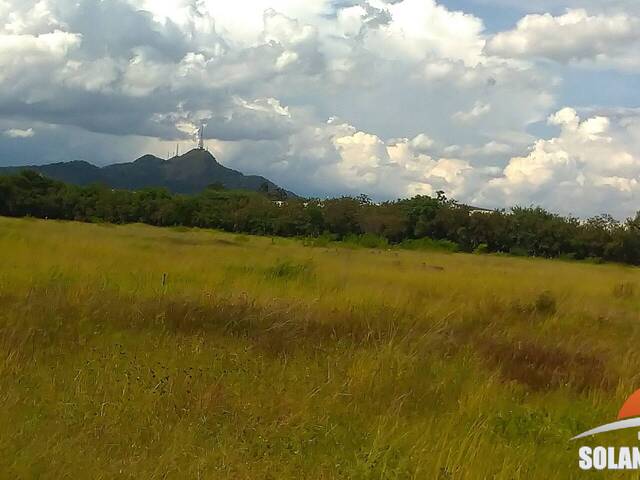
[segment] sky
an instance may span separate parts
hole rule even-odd
[[[260,174],[301,195],[321,197],[364,193],[379,201],[445,191],[448,196],[472,205],[493,208],[540,205],[555,212],[583,217],[609,213],[622,220],[640,210],[640,3],[636,0],[279,0],[0,0],[0,166],[84,160],[100,165],[130,161],[149,152],[164,158],[178,146],[183,152],[195,146],[194,132],[206,123],[206,145],[222,164],[249,174]]]

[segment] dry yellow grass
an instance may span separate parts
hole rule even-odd
[[[0,478],[501,478],[578,478],[577,446],[568,439],[586,429],[613,419],[626,397],[640,386],[638,270],[630,267],[441,253],[310,248],[292,240],[236,236],[219,232],[130,226],[109,226],[0,218]]]

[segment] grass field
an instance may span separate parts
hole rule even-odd
[[[577,446],[568,439],[587,429],[614,420],[623,401],[640,386],[640,289],[640,270],[630,267],[444,253],[305,247],[298,241],[240,236],[209,231],[0,219],[0,478],[127,478],[258,479],[405,478],[428,479],[562,479],[579,477]],[[636,432],[625,433],[619,441],[636,439]]]

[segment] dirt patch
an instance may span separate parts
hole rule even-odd
[[[515,381],[535,390],[545,390],[567,386],[579,391],[594,389],[611,390],[617,383],[617,377],[606,368],[606,363],[602,355],[591,353],[574,353],[559,347],[545,346],[529,341],[509,341],[493,339],[484,339],[479,341],[477,347],[482,356],[494,367],[499,369],[502,377],[508,381]]]
[[[228,240],[222,239],[217,239],[212,242],[212,243],[216,245],[225,246],[232,246],[236,247],[239,246],[238,244]]]
[[[223,246],[236,247],[240,246],[239,244],[229,240],[223,239],[214,239],[212,240],[199,238],[179,237],[172,237],[166,236],[161,238],[161,240],[174,245],[187,246]]]

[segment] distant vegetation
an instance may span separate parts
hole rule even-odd
[[[32,171],[24,171],[17,175],[0,177],[0,215],[17,217],[30,216],[44,218],[123,224],[140,222],[158,226],[175,226],[215,228],[237,233],[306,238],[308,243],[321,246],[338,241],[346,245],[380,248],[396,245],[411,249],[435,248],[441,250],[587,260],[594,262],[611,261],[640,265],[640,216],[622,223],[605,214],[585,221],[553,214],[540,208],[514,208],[510,211],[477,211],[448,199],[440,192],[436,198],[420,196],[411,199],[375,204],[366,196],[319,200],[289,199],[283,190],[270,190],[268,185],[260,192],[226,190],[219,185],[214,185],[195,195],[172,194],[166,189],[153,188],[136,191],[116,190],[100,185],[81,187],[57,182]]]

